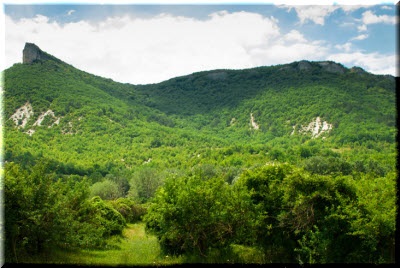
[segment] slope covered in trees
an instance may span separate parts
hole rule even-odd
[[[148,231],[157,235],[164,252],[203,257],[225,253],[233,246],[244,246],[260,249],[268,262],[393,262],[395,221],[396,133],[395,79],[390,76],[373,75],[355,67],[348,69],[335,62],[294,62],[289,64],[240,70],[214,70],[171,79],[158,84],[140,85],[122,84],[81,71],[52,57],[29,64],[16,64],[3,72],[4,184],[7,262],[22,261],[24,254],[32,254],[53,246],[72,249],[106,247],[106,237],[120,234],[127,222],[144,220]]]

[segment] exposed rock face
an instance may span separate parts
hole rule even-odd
[[[331,132],[333,125],[325,121],[322,121],[320,117],[318,117],[316,118],[306,126],[301,126],[301,129],[298,131],[301,133],[311,133],[312,137],[312,138],[316,138],[320,136],[321,134]],[[294,132],[294,128],[292,133],[293,134]]]
[[[227,73],[223,71],[217,71],[219,72],[214,72],[207,75],[207,77],[213,80],[223,80],[227,77]]]
[[[250,123],[252,128],[256,130],[260,129],[259,128],[259,125],[255,122],[252,112],[250,115]]]
[[[328,72],[334,73],[338,73],[342,74],[344,73],[346,69],[342,66],[334,62],[326,61],[322,61],[324,62],[318,62],[318,63],[322,68],[324,70]]]
[[[39,47],[32,43],[26,43],[24,48],[23,51],[23,63],[28,64],[35,63],[33,62],[47,60],[51,58],[48,54],[42,51]]]
[[[295,68],[300,71],[306,71],[311,70],[314,66],[319,65],[322,69],[323,70],[327,72],[343,74],[348,70],[340,64],[331,61],[327,61],[311,62],[304,60],[298,62]]]
[[[18,128],[25,128],[25,126],[27,123],[30,117],[34,114],[32,106],[29,102],[26,102],[22,107],[18,108],[14,114],[9,118],[12,119]]]
[[[305,61],[300,61],[297,66],[298,69],[301,70],[308,70],[312,68],[312,66],[309,62]]]
[[[13,120],[17,128],[25,128],[27,124],[31,117],[33,117],[34,113],[32,105],[31,105],[28,100],[24,105],[17,109],[15,112],[9,119]],[[56,117],[53,111],[51,109],[40,115],[37,120],[33,123],[32,127],[38,127],[42,125],[42,123],[46,116],[48,116],[52,117],[50,122],[48,124],[48,128],[50,128],[54,126],[55,125],[59,125],[61,117]],[[35,129],[30,129],[27,131],[23,133],[25,133],[31,136],[35,133]],[[51,126],[50,124],[51,121]]]
[[[34,126],[41,126],[42,121],[44,120],[46,116],[51,116],[53,118],[53,122],[51,126],[49,126],[49,128],[53,126],[54,125],[58,125],[60,121],[60,117],[57,118],[52,110],[49,110],[44,113],[41,114],[38,118],[33,125]]]
[[[357,75],[362,75],[366,74],[366,71],[360,67],[357,67],[355,66],[351,68],[350,71],[350,72],[355,73],[359,74]]]

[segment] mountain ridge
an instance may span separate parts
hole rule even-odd
[[[106,150],[116,157],[110,161],[126,167],[133,167],[153,159],[149,165],[179,166],[172,156],[192,152],[202,155],[210,148],[248,147],[249,152],[267,152],[258,155],[246,165],[251,165],[258,161],[278,159],[297,159],[297,152],[292,158],[288,145],[293,143],[294,149],[313,140],[319,143],[323,140],[331,148],[371,142],[385,143],[394,141],[395,129],[395,82],[385,76],[371,74],[358,68],[349,69],[337,63],[328,61],[316,62],[301,61],[283,65],[267,66],[238,70],[222,69],[198,72],[153,84],[139,85],[120,83],[82,71],[51,56],[30,63],[16,64],[4,71],[4,93],[5,99],[4,112],[6,141],[18,138],[25,141],[27,147],[23,150],[18,143],[11,142],[5,147],[7,153],[17,155],[27,151],[37,155],[46,153],[50,158],[87,166],[99,164],[106,166],[109,158],[95,145],[102,142],[110,148]],[[281,152],[283,156],[271,156],[270,152],[279,140],[287,145]],[[35,139],[36,145],[46,141],[55,148],[49,154],[42,143],[37,151],[28,139]],[[191,158],[184,166],[189,166],[199,161],[212,162],[210,151],[206,159]],[[166,161],[153,155],[156,150],[170,155]],[[16,112],[20,109],[34,113],[29,118]],[[65,149],[65,145],[80,138],[79,146],[73,144],[70,149]],[[104,136],[115,137],[116,141],[104,140]],[[133,143],[139,152],[133,154]],[[195,147],[186,148],[188,142]],[[248,161],[241,159],[236,165]],[[233,154],[226,159],[239,157]],[[369,123],[365,126],[359,123],[365,121]],[[82,154],[84,160],[75,157]],[[118,159],[125,159],[123,164]]]
[[[301,71],[307,70],[311,70],[313,65],[317,64],[324,70],[328,72],[342,74],[346,72],[354,72],[360,75],[367,73],[368,74],[373,74],[366,71],[361,67],[355,66],[349,68],[340,63],[333,61],[329,60],[321,61],[315,61],[301,60],[299,61],[295,61],[288,63],[266,66],[267,65],[261,66],[253,67],[242,69],[227,69],[225,68],[205,71],[201,71],[195,72],[191,74],[173,77],[163,81],[159,82],[160,83],[171,80],[172,79],[189,76],[193,74],[197,74],[205,72],[235,71],[239,71],[256,69],[266,67],[275,67],[280,66],[280,70],[297,70],[292,66],[296,65],[297,69]],[[23,64],[31,64],[35,62],[42,62],[48,60],[52,60],[61,63],[68,64],[56,57],[47,53],[39,48],[36,44],[32,43],[26,42],[23,51]],[[385,74],[381,76],[394,78],[395,76],[389,74]],[[131,83],[124,83],[129,84],[136,85]],[[149,83],[152,84],[159,84],[157,83]],[[142,85],[147,85],[145,84],[139,84]]]

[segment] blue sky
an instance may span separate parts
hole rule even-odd
[[[396,8],[393,2],[369,1],[351,2],[358,5],[331,4],[327,1],[317,1],[326,5],[318,5],[305,1],[300,5],[295,1],[288,1],[286,5],[275,5],[260,1],[253,1],[252,5],[231,1],[211,5],[199,0],[195,5],[183,0],[177,4],[159,1],[150,5],[132,1],[124,1],[119,4],[98,4],[94,1],[79,2],[75,1],[58,4],[36,1],[34,5],[28,1],[18,5],[5,1],[3,5],[5,37],[4,45],[5,57],[2,70],[22,61],[22,48],[26,42],[33,42],[43,50],[85,71],[121,82],[136,84],[156,83],[174,77],[188,74],[199,71],[217,69],[239,69],[288,63],[304,59],[312,61],[331,60],[341,63],[347,67],[358,66],[372,73],[396,75]]]

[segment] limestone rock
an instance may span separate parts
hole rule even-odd
[[[23,63],[26,64],[31,64],[40,61],[51,60],[49,59],[56,61],[61,61],[56,58],[43,51],[36,45],[32,43],[26,43],[24,48],[23,51]]]
[[[326,121],[322,121],[320,117],[317,117],[306,126],[301,126],[299,133],[311,133],[312,137],[312,138],[316,138],[323,134],[323,133],[327,133],[331,131],[333,127],[332,124],[331,124]],[[293,125],[293,130],[292,134],[294,134],[295,127]]]
[[[366,71],[360,67],[355,66],[351,68],[350,71],[351,73],[355,73],[359,75],[363,75],[366,74]]]
[[[322,68],[322,69],[328,72],[334,73],[338,73],[342,74],[347,70],[343,66],[334,62],[328,61],[317,62]]]
[[[29,102],[26,102],[22,107],[18,108],[15,112],[10,118],[11,119],[12,119],[18,128],[25,128],[26,125],[30,118],[34,114],[32,106]]]
[[[217,71],[215,72],[210,73],[206,76],[209,78],[213,80],[223,80],[227,77],[227,73],[223,71]]]
[[[313,67],[312,66],[308,61],[300,61],[297,66],[298,69],[301,70],[309,70]]]

